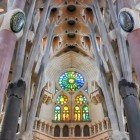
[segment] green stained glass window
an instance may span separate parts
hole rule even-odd
[[[60,121],[61,119],[61,110],[60,106],[56,106],[54,111],[55,115],[55,119],[56,121]]]
[[[82,109],[82,114],[83,114],[82,118],[83,116],[83,121],[89,121],[90,120],[89,115],[89,109],[87,105],[84,105]]]
[[[68,100],[67,96],[63,95],[59,95],[57,98],[57,103],[62,105],[67,103],[68,101]]]
[[[73,71],[68,71],[64,73],[59,77],[59,83],[60,87],[66,91],[76,91],[80,89],[82,86],[83,88],[84,83],[84,79],[82,75],[80,73]]]
[[[80,104],[81,105],[86,103],[87,101],[86,97],[82,95],[77,95],[79,96],[76,96],[75,100],[77,104]]]

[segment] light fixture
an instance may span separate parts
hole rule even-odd
[[[119,17],[118,21],[119,19],[119,23],[122,29],[127,32],[131,32],[134,28],[134,20],[132,16],[129,12],[125,11],[121,11],[123,12],[120,12],[118,19]]]

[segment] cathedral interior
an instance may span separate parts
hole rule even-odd
[[[140,21],[140,0],[0,0],[0,140],[140,140]]]

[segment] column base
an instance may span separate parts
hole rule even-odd
[[[112,140],[129,140],[129,136],[126,134],[122,132],[118,131],[113,131]]]

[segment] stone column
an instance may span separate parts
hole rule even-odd
[[[132,62],[135,68],[135,70],[137,74],[139,82],[140,84],[140,60],[139,62],[140,58],[140,54],[139,56],[140,48],[139,46],[140,42],[139,38],[140,36],[140,29],[137,29],[133,31],[134,32],[129,33],[127,37],[129,45],[130,57],[131,55]]]
[[[73,136],[71,135],[72,133],[71,134],[72,130],[70,126],[69,129],[69,137]]]
[[[8,97],[6,110],[3,123],[2,127],[2,131],[0,136],[0,140],[15,140],[16,136],[16,133],[18,124],[18,120],[21,108],[20,109],[22,98],[24,97],[26,85],[24,81],[22,80],[18,80],[17,82],[13,83],[10,84],[8,88],[7,94],[7,98]]]
[[[73,127],[72,128],[72,137],[76,136],[75,135],[74,131],[75,132],[74,130],[76,129]]]
[[[89,128],[90,136],[92,136],[92,130],[91,125]]]
[[[9,18],[8,14],[6,13],[4,17],[4,19],[2,23],[2,30],[0,32],[0,109],[2,105],[2,102],[5,91],[7,84],[8,77],[10,69],[12,59],[15,47],[16,40],[17,38],[14,31],[12,31],[12,29],[14,26],[9,30],[8,28],[7,30],[7,24],[11,24],[12,23],[8,23],[5,19]],[[22,10],[23,10],[26,0],[15,0],[11,3],[13,3],[13,5],[12,9],[18,8]],[[14,22],[16,23],[16,29],[13,29],[18,33],[20,33],[20,30],[18,30],[22,24],[21,22],[19,25],[19,21],[15,20]]]
[[[130,134],[130,140],[139,140],[140,138],[140,107],[139,100],[138,100],[136,87],[134,83],[132,83],[128,82],[124,79],[120,81],[119,84],[120,93],[122,97],[124,105],[125,113],[126,111],[126,116],[128,124],[129,136]]]
[[[12,32],[5,29],[5,30],[0,31],[0,109],[1,107],[3,98],[5,90],[7,85],[7,81],[9,73],[11,63],[14,51],[16,41],[16,37]]]
[[[54,127],[52,127],[52,131],[51,135],[54,136]]]
[[[81,136],[83,137],[84,136],[83,131],[83,126],[81,126]]]
[[[60,127],[60,137],[63,137],[63,127]]]
[[[48,127],[48,135],[50,135],[50,124]]]
[[[42,122],[40,120],[40,126],[39,131],[42,132]]]

